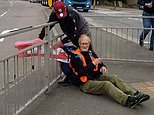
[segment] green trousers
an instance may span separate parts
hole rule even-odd
[[[133,88],[128,85],[122,80],[120,79],[116,76],[104,76],[104,75],[99,78],[95,80],[89,80],[85,83],[82,85],[81,90],[86,93],[95,94],[104,94],[109,96],[115,100],[117,102],[123,105],[126,105],[126,103],[128,96],[133,94],[136,91]]]

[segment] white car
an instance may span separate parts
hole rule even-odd
[[[42,0],[41,3],[42,5],[47,6],[48,6],[48,0]]]

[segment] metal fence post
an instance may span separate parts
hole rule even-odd
[[[45,63],[44,61],[45,67],[44,65],[45,69],[45,75],[46,79],[45,80],[47,81],[45,81],[47,85],[47,90],[50,86],[50,69],[51,71],[50,64],[50,45],[48,41],[45,45],[44,43],[45,60],[44,59]],[[49,27],[51,26],[46,26],[45,29],[45,39],[47,40],[51,39],[49,37]]]

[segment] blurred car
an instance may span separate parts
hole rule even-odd
[[[32,3],[41,3],[41,0],[28,0]]]
[[[83,9],[84,12],[88,12],[91,8],[92,5],[91,0],[62,0],[65,4],[73,7],[76,9]]]

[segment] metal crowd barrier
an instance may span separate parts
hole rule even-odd
[[[152,51],[148,51],[150,42],[150,35],[147,36],[144,42],[144,46],[142,48],[139,44],[139,37],[142,31],[147,29],[150,30],[154,30],[154,28],[150,28],[124,27],[95,27],[93,26],[89,29],[91,29],[92,37],[92,42],[94,50],[96,51],[98,55],[104,59],[110,60],[125,61],[134,61],[139,62],[137,61],[144,62],[154,62],[154,54]]]
[[[154,31],[154,28],[145,28],[141,27],[143,26],[142,18],[143,19],[147,18],[154,19],[154,16],[143,16],[133,15],[121,14],[115,15],[117,14],[109,15],[102,15],[101,13],[96,15],[88,14],[86,16],[87,18],[90,17],[94,20],[98,17],[98,22],[101,21],[101,24],[99,24],[95,23],[96,26],[92,26],[91,29],[93,46],[95,51],[104,59],[124,61],[132,61],[139,62],[137,61],[146,62],[153,62],[154,60],[153,56],[153,52],[148,51],[149,47],[150,47],[151,31]],[[150,32],[146,37],[144,41],[144,46],[142,47],[139,46],[139,37],[143,30],[149,30]],[[132,18],[133,19],[133,23],[131,23]],[[126,23],[129,21],[130,23]]]
[[[41,94],[48,91],[49,87],[54,83],[57,78],[57,77],[60,72],[60,70],[57,62],[50,58],[50,54],[53,52],[49,50],[52,46],[53,42],[59,38],[59,36],[55,37],[51,37],[49,33],[49,26],[55,24],[55,22],[53,23],[48,24],[44,24],[37,26],[33,26],[22,28],[18,30],[2,35],[0,35],[0,38],[2,38],[20,34],[22,33],[31,31],[39,28],[46,27],[46,34],[45,39],[43,42],[36,44],[24,49],[13,55],[7,57],[7,58],[0,60],[0,105],[0,109],[1,115],[16,115],[20,113]],[[25,55],[27,51],[30,53],[30,57],[25,57],[19,58],[19,54]],[[35,48],[39,49],[43,48],[43,49],[44,56],[40,55],[43,53],[42,52],[41,50],[37,50],[37,55],[39,56],[35,56],[36,53]]]
[[[32,26],[13,31],[7,34],[1,35],[0,34],[0,38],[7,37],[31,31],[39,28],[46,27],[46,39],[42,42],[29,47],[22,50],[15,54],[4,59],[0,60],[0,80],[1,78],[0,85],[0,107],[1,105],[0,111],[2,115],[6,115],[19,114],[31,103],[39,96],[43,93],[49,89],[49,88],[55,81],[60,72],[58,64],[55,60],[49,57],[51,53],[50,49],[55,41],[59,38],[59,36],[55,37],[52,36],[49,31],[49,25],[56,23],[50,23],[48,24],[44,24],[37,26]],[[139,39],[139,35],[143,29],[152,29],[150,28],[137,28],[127,27],[129,28],[121,27],[96,27],[92,26],[90,28],[92,35],[92,42],[94,50],[97,52],[98,56],[103,59],[123,61],[128,61],[154,62],[154,53],[149,51],[148,52],[149,42],[149,38],[145,47],[140,47],[138,43]],[[23,55],[28,51],[32,54],[28,57],[19,58],[18,55],[23,53]],[[38,50],[37,54],[41,54],[35,57],[35,49],[41,49],[43,46],[43,52],[44,52],[45,56],[41,56],[42,51]]]

